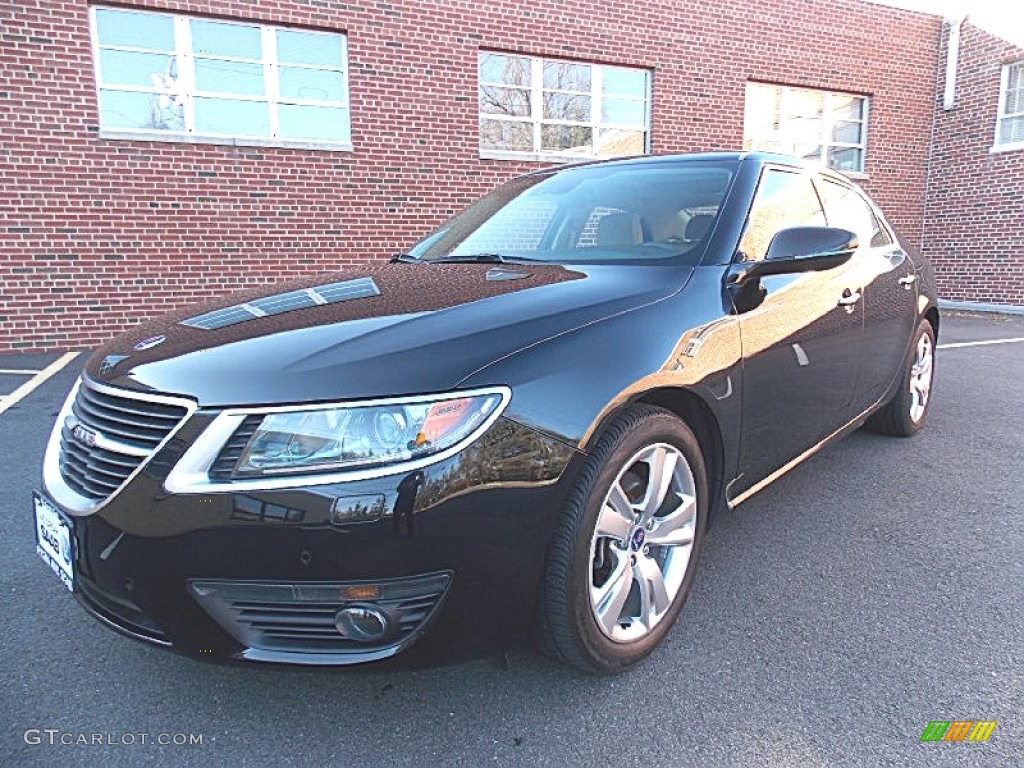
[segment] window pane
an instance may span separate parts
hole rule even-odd
[[[263,65],[219,60],[195,59],[195,68],[196,86],[198,91],[252,95],[262,95],[264,91]]]
[[[598,134],[597,151],[598,155],[605,156],[637,155],[645,153],[645,131],[638,131],[613,128],[609,129],[601,129]]]
[[[787,114],[794,117],[809,118],[820,120],[824,111],[824,93],[800,89],[789,89],[784,92],[783,105]]]
[[[543,100],[543,119],[578,121],[590,121],[590,96],[582,95],[556,93],[544,93]]]
[[[833,120],[845,120],[858,121],[863,119],[863,104],[864,100],[862,98],[840,94],[832,94],[830,100],[830,109]]]
[[[347,108],[337,107],[293,105],[280,105],[280,138],[295,139],[308,139],[344,142],[350,141],[349,112]]]
[[[602,92],[607,96],[631,96],[637,98],[646,98],[646,87],[647,73],[642,70],[638,70],[602,67]]]
[[[508,151],[533,151],[533,128],[531,123],[490,120],[482,119],[480,123],[480,147],[486,149],[494,149]]]
[[[106,85],[129,85],[168,89],[172,86],[177,75],[176,56],[167,54],[137,53],[105,49],[100,51],[100,62],[101,82]]]
[[[1009,67],[1007,73],[1007,88],[1005,96],[1005,101],[1004,114],[1009,115],[1024,112],[1024,64],[1018,64]]]
[[[238,57],[258,60],[262,58],[259,27],[230,23],[225,23],[195,19],[190,19],[193,52],[198,55],[208,55]]]
[[[342,35],[305,32],[293,30],[277,30],[277,60],[283,63],[302,64],[330,67],[345,68]]]
[[[513,116],[531,116],[530,94],[528,90],[483,85],[481,89],[480,98],[480,109],[482,113]]]
[[[165,51],[174,51],[173,17],[158,14],[104,9],[96,9],[96,21],[100,45],[130,46]]]
[[[480,81],[490,83],[501,83],[529,87],[531,83],[531,59],[523,57],[514,57],[496,54],[485,53],[480,55]]]
[[[280,79],[280,91],[282,98],[295,98],[326,101],[345,102],[345,75],[341,72],[329,70],[313,70],[281,66],[278,70]]]
[[[1016,117],[1012,118],[1004,118],[1001,122],[1000,139],[1000,143],[1013,143],[1024,142],[1024,117]]]
[[[589,92],[591,87],[591,69],[590,65],[574,64],[565,62],[545,61],[543,65],[543,85],[545,89],[556,89]]]
[[[549,151],[585,155],[590,155],[592,144],[592,128],[584,126],[547,125],[541,125],[541,142],[543,151]]]
[[[786,152],[810,162],[820,162],[822,158],[822,145],[815,143],[809,144],[796,144]]]
[[[836,142],[861,144],[862,127],[863,123],[857,122],[838,121],[833,124],[832,135],[832,140]]]
[[[828,166],[834,169],[842,171],[851,171],[858,172],[863,169],[862,150],[857,148],[833,147],[828,150]]]
[[[140,129],[156,129],[172,131],[184,131],[183,110],[168,95],[141,93],[130,93],[108,90],[100,90],[100,118],[103,128]]]
[[[644,125],[645,105],[643,101],[630,101],[605,98],[602,103],[602,121],[610,123],[622,123],[634,125]]]
[[[201,133],[211,133],[269,137],[270,133],[268,104],[261,102],[250,102],[215,98],[199,97],[194,99],[196,119],[196,132]]]
[[[826,180],[818,184],[824,202],[828,225],[845,229],[856,234],[862,246],[870,245],[874,246],[887,244],[888,239],[867,202],[854,190]]]

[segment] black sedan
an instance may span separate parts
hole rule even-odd
[[[862,426],[893,435],[912,436],[927,419],[938,319],[931,267],[893,229],[876,206],[844,177],[779,156],[729,153],[632,159],[537,171],[501,186],[390,263],[244,293],[150,322],[100,348],[91,358],[56,422],[34,506],[38,551],[91,615],[126,635],[201,658],[318,665],[437,660],[535,638],[550,654],[587,671],[610,672],[636,665],[670,632],[691,587],[711,512],[736,506],[834,439]]]

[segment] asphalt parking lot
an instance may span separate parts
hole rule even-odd
[[[587,678],[524,650],[512,653],[508,669],[488,660],[413,672],[319,671],[226,667],[192,661],[121,638],[86,616],[34,552],[31,502],[49,426],[83,359],[79,357],[13,404],[10,396],[36,374],[0,373],[0,507],[0,651],[0,765],[390,765],[600,765],[861,766],[954,765],[1021,766],[1024,751],[1024,480],[1022,476],[1024,343],[980,344],[974,342],[1024,338],[1024,317],[946,315],[943,319],[930,424],[916,439],[900,440],[858,432],[796,469],[718,522],[710,533],[693,593],[666,645],[633,673],[613,678]],[[986,743],[920,743],[920,735],[932,720],[994,720],[999,723]],[[59,356],[0,356],[0,370],[43,370]],[[201,735],[201,745],[143,744],[140,735]],[[60,745],[61,734],[84,735],[101,743]],[[59,729],[53,746],[42,729]]]

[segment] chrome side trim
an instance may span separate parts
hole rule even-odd
[[[770,474],[747,490],[739,494],[735,499],[727,500],[727,506],[731,510],[783,476],[845,432],[858,425],[875,409],[878,403],[876,402],[855,417],[792,460]]]
[[[164,490],[173,494],[197,493],[201,494],[273,490],[315,486],[369,479],[414,471],[442,461],[459,453],[484,434],[503,413],[511,399],[511,389],[503,386],[450,392],[426,396],[407,396],[344,402],[249,408],[232,408],[223,410],[187,450],[164,481]],[[362,469],[341,470],[333,472],[270,476],[226,481],[210,480],[209,472],[224,446],[247,416],[276,413],[434,402],[453,398],[499,394],[501,401],[472,433],[458,443],[438,453],[414,460]]]
[[[83,374],[74,385],[59,413],[48,442],[43,465],[43,487],[47,495],[67,513],[73,516],[83,516],[95,514],[119,494],[145,467],[153,456],[161,450],[189,420],[198,407],[196,402],[185,398],[136,392],[124,389],[112,387],[89,380]],[[66,484],[61,474],[59,465],[60,445],[63,427],[69,418],[73,419],[72,408],[79,390],[84,385],[99,392],[123,398],[184,408],[186,412],[180,421],[154,449],[143,457],[139,464],[115,490],[101,502],[96,502],[79,494]]]

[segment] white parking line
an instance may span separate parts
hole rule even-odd
[[[28,381],[0,400],[0,415],[19,402],[47,380],[61,370],[77,356],[79,352],[70,352],[63,355],[45,368],[37,373]]]
[[[999,344],[1018,343],[1024,342],[1024,337],[988,340],[969,342],[951,343],[938,345],[937,349],[944,349],[968,347]]]
[[[43,371],[38,370],[20,369],[0,369],[0,375],[35,375],[40,373]]]

